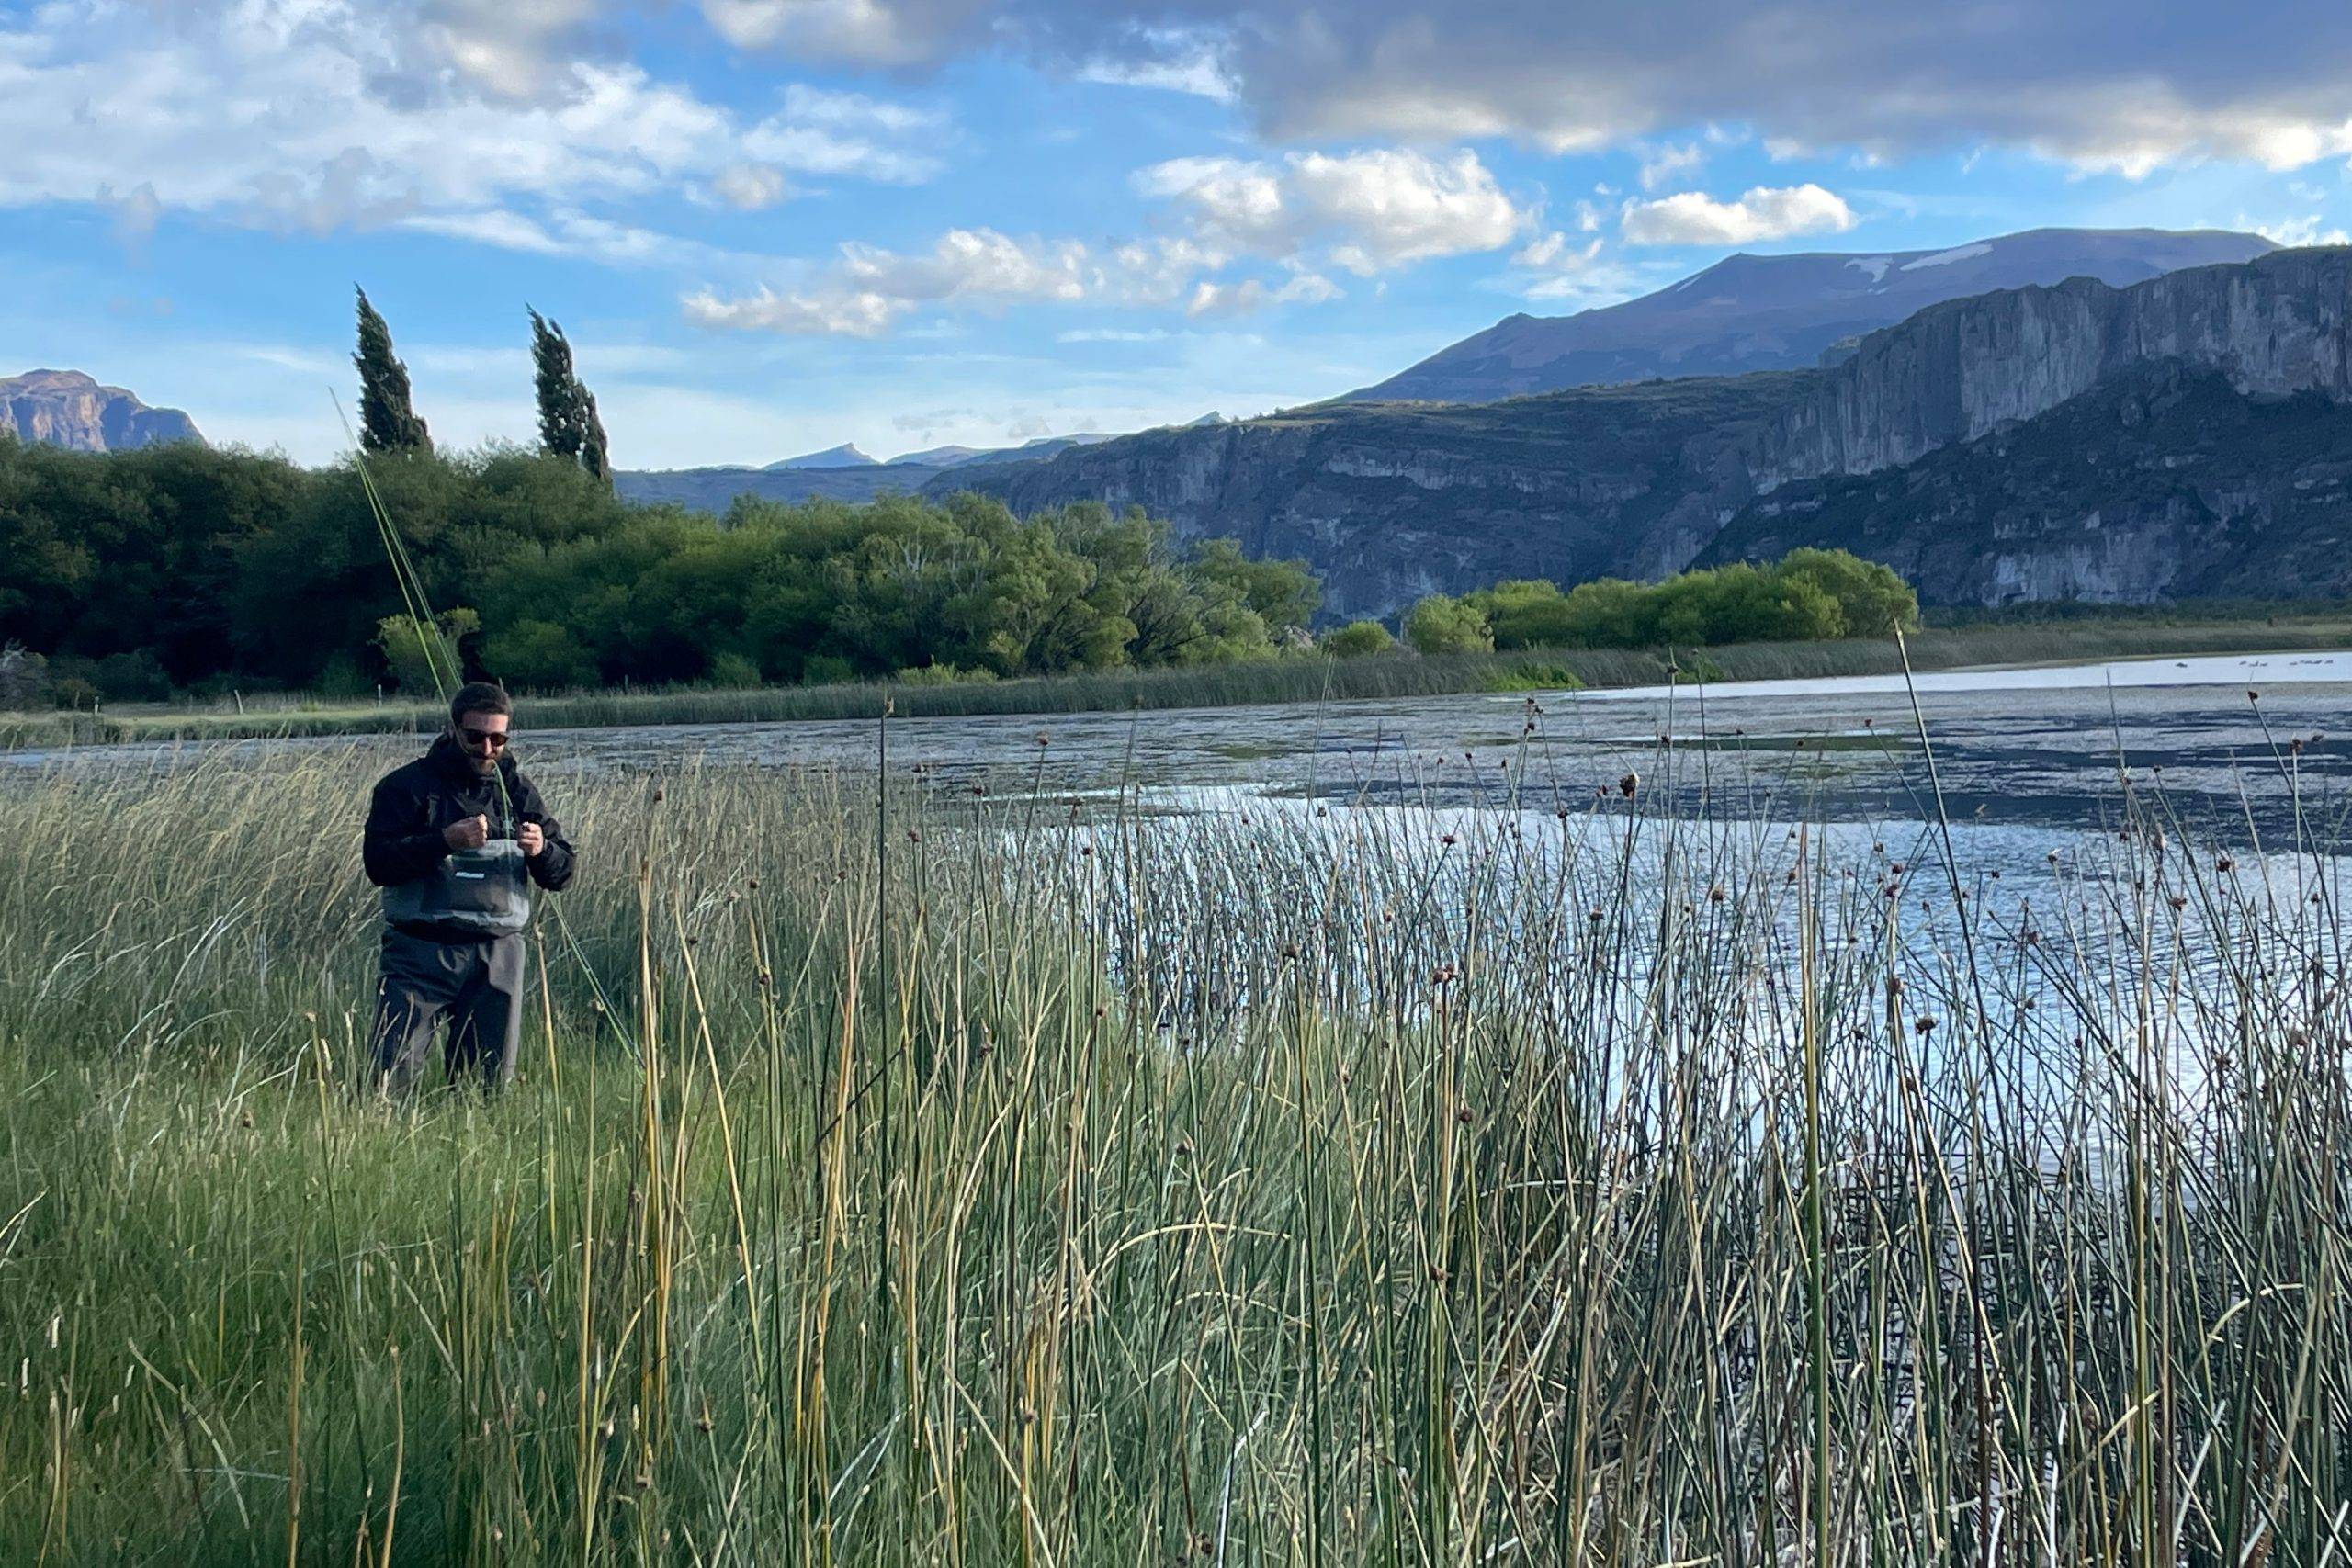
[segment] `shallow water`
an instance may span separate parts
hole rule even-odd
[[[1918,723],[1900,679],[1882,677],[1604,692],[1460,696],[1085,715],[907,718],[889,723],[889,763],[956,790],[982,780],[995,792],[1035,786],[1059,793],[1132,788],[1147,801],[1180,810],[1197,790],[1453,807],[1514,804],[1577,811],[1634,772],[1645,805],[1734,817],[1916,826],[1943,814],[1958,823],[2019,826],[2063,838],[2111,826],[2129,789],[2206,835],[2337,845],[2352,750],[2352,651],[2177,659],[1928,674],[1917,679]],[[876,761],[880,726],[863,720],[529,731],[524,705],[520,755],[547,781],[583,769],[659,770],[695,761],[865,767]],[[16,768],[166,767],[197,756],[255,759],[303,748],[359,746],[391,758],[414,750],[413,737],[81,748],[0,754]]]

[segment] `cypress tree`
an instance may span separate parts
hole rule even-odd
[[[580,457],[584,469],[610,488],[613,482],[606,435],[599,416],[594,397],[575,380],[574,385],[580,394],[582,421],[582,436]]]
[[[360,376],[361,446],[368,453],[432,453],[432,446],[425,422],[413,411],[409,377],[404,364],[395,356],[389,327],[360,288],[357,293],[357,348],[353,361]]]
[[[560,325],[542,317],[536,310],[526,307],[532,323],[535,383],[543,451],[551,456],[570,458],[609,486],[611,478],[607,442],[594,397],[578,378],[568,340]]]
[[[577,382],[569,344],[560,327],[549,322],[534,309],[526,306],[531,321],[536,394],[542,447],[548,455],[577,458],[581,453],[582,434]]]

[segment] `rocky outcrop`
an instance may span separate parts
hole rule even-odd
[[[36,370],[12,378],[0,378],[0,432],[13,433],[17,439],[91,451],[116,451],[176,441],[202,441],[190,417],[179,410],[151,408],[124,389],[103,386],[87,375],[74,371]]]
[[[931,491],[978,489],[1024,513],[1082,499],[1144,507],[1187,537],[1232,536],[1256,554],[1306,558],[1325,578],[1329,613],[1387,614],[1430,590],[1460,591],[1507,577],[1659,576],[1709,557],[1725,525],[1791,486],[1883,472],[2038,420],[2150,367],[2168,367],[2228,399],[2254,401],[2303,394],[2329,406],[2352,397],[2352,250],[2278,252],[2245,264],[2181,270],[2120,290],[2086,278],[1951,301],[1867,336],[1835,367],[1584,389],[1476,406],[1329,404],[1213,429],[1148,432],[1013,468],[976,465],[934,480]],[[2099,570],[2018,566],[2005,587],[1974,578],[1934,555],[1919,557],[1927,598],[2066,596]],[[2151,597],[2218,578],[2193,561],[2164,579],[2113,577],[2113,594]],[[2106,477],[2086,469],[2052,505],[2097,511]],[[2098,450],[2109,427],[2094,420],[2070,436]]]

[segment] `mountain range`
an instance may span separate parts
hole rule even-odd
[[[26,442],[44,442],[79,450],[115,451],[181,440],[202,441],[191,418],[180,410],[149,407],[125,389],[103,386],[88,375],[75,371],[37,369],[22,375],[0,378],[0,430]]]
[[[669,502],[712,513],[724,512],[739,494],[789,503],[820,498],[861,502],[887,493],[913,494],[949,472],[970,464],[1036,461],[1077,446],[1114,439],[1107,434],[1084,433],[1033,439],[1018,446],[989,449],[955,446],[933,447],[879,461],[850,444],[756,468],[729,466],[662,470],[621,470],[615,475],[617,491],[628,499],[650,502]],[[1217,421],[1220,416],[1210,414],[1193,424]]]
[[[2299,596],[2352,592],[2352,249],[2291,250],[2166,274],[2121,288],[2085,276],[1944,301],[1864,336],[1827,367],[1577,389],[1477,404],[1334,402],[1206,430],[1152,431],[1026,464],[973,464],[932,488],[991,492],[1022,513],[1081,500],[1145,507],[1187,538],[1234,536],[1253,555],[1305,558],[1325,577],[1327,614],[1388,615],[1427,592],[1457,592],[1506,578],[1657,577],[1692,565],[1813,544],[1843,544],[1909,569],[1928,603],[2001,604],[2030,599],[2143,601],[2212,591]]]
[[[1943,300],[2083,276],[2122,287],[2188,266],[2245,261],[2278,247],[2259,236],[2232,232],[2042,229],[1937,250],[1861,254],[1735,254],[1674,285],[1636,299],[1566,317],[1511,316],[1379,383],[1346,395],[1350,400],[1476,402],[1588,385],[1811,367],[1867,333]]]
[[[2203,595],[2352,595],[2352,247],[2280,250],[2254,235],[2040,230],[1932,252],[1730,258],[1657,295],[1564,319],[1511,318],[1362,393],[1245,421],[1204,420],[1122,436],[1067,435],[1005,448],[933,447],[880,463],[850,445],[768,466],[619,473],[623,495],[721,511],[741,493],[789,501],[979,491],[1024,513],[1083,500],[1145,508],[1186,539],[1231,536],[1255,556],[1305,558],[1325,581],[1327,615],[1392,615],[1419,596],[1517,578],[1650,577],[1813,545],[1842,547],[1903,570],[1928,604],[1994,604],[2041,600],[2139,602]],[[0,407],[20,436],[102,449],[196,436],[187,418],[71,372],[43,372],[0,382]],[[1577,386],[1498,395],[1565,377]]]

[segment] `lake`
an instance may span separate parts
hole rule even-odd
[[[1648,805],[1770,818],[1904,826],[1933,819],[1935,782],[1953,823],[2034,829],[2001,838],[2015,850],[2111,823],[2128,785],[2199,831],[2237,840],[2301,832],[2331,848],[2337,838],[2352,745],[2352,651],[2170,659],[1930,673],[1917,680],[1917,705],[1898,677],[1074,715],[896,719],[888,727],[890,763],[956,789],[984,779],[997,792],[1031,785],[1081,795],[1124,787],[1167,809],[1193,809],[1238,795],[1409,804],[1579,807],[1630,772],[1642,775]],[[880,727],[873,722],[818,721],[530,732],[527,701],[517,724],[527,765],[548,781],[582,769],[661,769],[692,761],[864,767],[876,761]],[[263,759],[289,749],[356,745],[396,758],[415,749],[413,737],[381,737],[6,752],[11,766],[163,767],[198,754]]]

